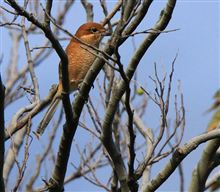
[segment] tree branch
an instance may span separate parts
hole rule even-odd
[[[24,42],[26,53],[28,65],[29,70],[32,82],[34,89],[35,94],[34,92],[35,97],[34,100],[38,102],[39,102],[40,99],[39,94],[39,87],[36,75],[35,76],[34,66],[31,54],[28,38],[25,27],[25,17],[23,17],[21,23],[22,33],[24,41]]]
[[[45,27],[50,27],[50,18],[49,19],[48,14],[50,16],[53,2],[53,0],[47,0],[46,3],[46,7],[44,17],[44,21]]]
[[[31,111],[26,115],[19,120],[19,122],[16,121],[11,123],[11,125],[9,125],[5,131],[5,140],[7,140],[15,133],[22,128],[28,123],[29,119],[34,117],[36,115],[48,105],[51,101],[56,92],[56,88],[54,87],[52,87],[48,96],[44,99],[39,102],[31,104],[32,105],[27,107],[35,106],[33,107],[35,108],[31,108]],[[25,111],[25,107],[24,109],[20,109],[24,111]]]
[[[5,124],[4,117],[4,105],[5,89],[3,83],[2,85],[1,75],[0,73],[0,102],[1,100],[0,105],[0,191],[4,192],[5,190],[5,188],[3,176],[4,157],[5,148],[4,143],[4,136],[5,138],[4,130],[5,126],[4,122]]]
[[[219,138],[208,142],[202,154],[201,158],[197,164],[196,168],[193,170],[192,179],[189,187],[189,191],[194,192],[204,191],[205,189],[205,184],[208,177],[210,173],[215,167],[213,167],[213,165],[215,161],[213,162],[214,157],[215,159],[216,152],[220,145],[220,140]],[[217,130],[214,130],[219,132],[220,130],[218,127]],[[210,134],[212,132],[211,130]]]
[[[92,22],[93,20],[94,15],[93,11],[93,7],[92,3],[90,3],[86,0],[81,0],[81,2],[86,12],[87,18],[87,22]]]
[[[163,183],[175,170],[185,157],[194,150],[201,144],[205,142],[209,141],[208,145],[206,146],[210,146],[217,141],[219,142],[220,134],[220,130],[215,130],[208,133],[203,134],[195,137],[190,140],[181,147],[177,148],[171,158],[161,171],[159,172],[155,178],[156,179],[151,180],[147,185],[144,192],[152,192],[157,190],[159,186],[161,186]],[[195,190],[196,191],[202,191],[200,190]],[[194,190],[193,190],[189,190],[192,191],[194,192]],[[205,181],[204,184],[205,186]],[[194,188],[189,188],[192,189]]]

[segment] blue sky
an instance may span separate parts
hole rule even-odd
[[[203,115],[212,103],[212,97],[216,90],[220,87],[219,76],[220,72],[219,61],[219,47],[220,43],[219,38],[220,33],[219,18],[219,1],[185,1],[178,1],[171,21],[167,29],[180,29],[178,31],[160,35],[150,48],[142,60],[138,70],[138,79],[139,83],[145,86],[147,90],[152,91],[154,88],[149,81],[148,76],[153,74],[153,63],[156,62],[159,69],[170,72],[171,64],[177,52],[178,54],[175,69],[173,88],[177,87],[178,81],[181,80],[181,85],[184,95],[184,100],[186,111],[186,128],[182,144],[195,136],[204,132],[211,117],[211,114]],[[56,83],[58,78],[57,69],[59,58],[54,54],[49,58],[36,70],[40,86],[42,97],[46,95],[52,83]],[[65,22],[65,27],[73,33],[81,23],[84,23],[86,18],[79,0],[76,3],[68,14],[68,18],[73,18]],[[157,19],[161,9],[164,5],[166,1],[155,1],[149,10],[148,16],[136,31],[144,30],[150,28]],[[183,165],[185,172],[185,186],[188,186],[191,176],[189,172],[194,168],[204,146],[203,144],[199,149],[190,154],[184,162]],[[179,184],[178,173],[176,172],[160,187],[160,191],[179,191]],[[93,188],[89,183],[78,180],[66,186],[68,189],[88,191],[97,190],[96,186]],[[11,45],[7,43],[9,37],[4,30],[1,34],[1,46],[5,62],[9,56],[8,51]],[[132,44],[130,39],[126,45],[120,48],[120,52],[122,56],[122,63],[127,64],[133,51],[132,49],[127,49],[127,46]],[[151,127],[155,127],[158,123],[158,115],[153,115],[149,116],[154,110],[149,108],[144,119],[145,123]],[[99,2],[94,1],[95,17],[95,21],[99,22],[104,18],[100,11]],[[23,99],[19,106],[10,106],[6,111],[6,124],[10,119],[12,112],[28,101]],[[82,137],[83,131],[78,130],[76,135],[75,142],[83,145],[85,142]],[[156,165],[152,173],[154,175],[158,172],[167,160],[165,160]],[[138,45],[145,36],[141,35],[134,38],[135,44]],[[4,79],[4,70],[8,62],[3,63],[0,70]],[[106,171],[100,171],[99,175],[104,178]],[[110,8],[116,1],[107,1]],[[33,147],[39,147],[39,142],[34,142]],[[31,45],[33,46],[39,42],[34,40]],[[25,62],[24,58],[20,58],[20,63]],[[65,48],[67,42],[61,42]],[[91,95],[97,97],[93,90]],[[3,50],[3,44],[7,48]],[[24,54],[21,47],[21,55]],[[38,120],[42,117],[38,117],[34,120]],[[72,172],[70,167],[68,173]],[[72,156],[75,162],[77,160]],[[59,141],[57,140],[57,146]]]

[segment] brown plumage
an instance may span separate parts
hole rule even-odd
[[[74,38],[73,37],[65,50],[68,58],[68,68],[69,82],[69,86],[70,92],[76,91],[78,87],[81,82],[82,82],[88,71],[91,66],[96,58],[96,57],[93,53],[92,55],[93,50],[91,49],[88,51],[89,48],[83,48],[81,43]],[[80,26],[75,35],[78,38],[82,41],[93,46],[98,48],[100,42],[102,38],[106,31],[104,27],[101,25],[97,23],[91,22],[84,24]],[[61,80],[58,85],[57,91],[49,107],[36,132],[37,136],[42,135],[46,127],[49,123],[54,114],[59,103],[61,99],[62,87],[62,85]]]

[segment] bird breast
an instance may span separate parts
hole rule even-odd
[[[68,58],[68,67],[69,73],[68,71],[70,83],[70,90],[72,91],[76,90],[85,77],[89,69],[93,63],[96,58],[96,56],[90,52],[94,52],[94,50],[82,46],[78,43],[72,43],[67,47],[66,51]]]

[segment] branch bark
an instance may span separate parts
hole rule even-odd
[[[3,83],[2,85],[1,74],[0,76],[0,191],[4,192],[5,190],[3,175],[4,156],[5,149],[4,142],[4,125],[5,127],[4,122],[5,124],[4,119],[4,105],[5,89]]]
[[[218,140],[219,142],[220,134],[220,130],[214,130],[214,131],[197,136],[193,138],[182,146],[176,149],[173,155],[166,165],[164,167],[157,175],[155,178],[156,179],[151,180],[147,185],[144,192],[152,192],[157,190],[163,183],[175,170],[184,158],[190,153],[194,150],[201,144],[210,140],[212,140],[208,146],[212,143],[217,141]],[[195,191],[204,191],[202,190],[198,190],[195,188],[190,188],[190,191]]]
[[[217,160],[214,160],[216,155],[216,151],[217,151],[220,145],[220,140],[219,138],[208,142],[202,154],[201,158],[198,163],[196,167],[193,171],[192,176],[191,183],[189,187],[189,191],[191,192],[195,192],[204,191],[205,189],[205,184],[208,177],[211,172],[215,167],[215,161]],[[220,131],[220,129],[218,129],[214,131]]]

